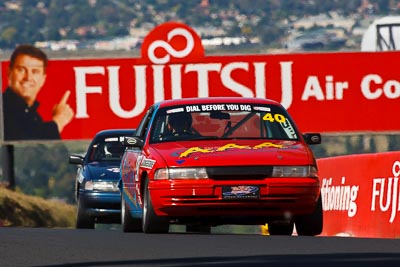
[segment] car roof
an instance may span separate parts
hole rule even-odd
[[[95,138],[111,136],[120,136],[129,135],[133,135],[135,130],[133,129],[108,129],[106,130],[102,130],[96,133]]]
[[[205,97],[203,98],[186,98],[166,100],[158,102],[159,107],[164,107],[180,105],[201,104],[227,103],[250,104],[265,104],[280,105],[279,103],[273,100],[269,99],[261,98],[239,97]]]

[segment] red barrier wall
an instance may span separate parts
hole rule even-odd
[[[400,167],[400,152],[385,152],[387,153],[366,154],[343,156],[328,158],[318,159],[318,163],[321,180],[321,190],[323,203],[324,217],[324,227],[322,235],[329,236],[377,237],[382,238],[400,238],[400,189],[399,185]]]

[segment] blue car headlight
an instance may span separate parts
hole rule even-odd
[[[119,182],[109,181],[87,181],[84,186],[85,190],[94,191],[113,192],[119,192],[118,183]]]

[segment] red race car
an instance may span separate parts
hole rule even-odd
[[[202,232],[210,232],[211,227],[225,224],[262,225],[267,223],[270,235],[291,235],[295,224],[298,235],[319,235],[322,231],[323,219],[318,172],[315,158],[308,144],[321,144],[321,135],[317,133],[302,134],[284,107],[272,100],[254,98],[232,97],[211,97],[207,98],[192,98],[162,101],[150,107],[138,126],[134,136],[123,138],[126,149],[121,162],[119,187],[121,191],[121,216],[122,228],[124,232],[141,231],[148,233],[168,233],[170,224],[184,224],[187,231]]]

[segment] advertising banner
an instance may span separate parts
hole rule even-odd
[[[318,159],[318,164],[320,176],[322,182],[321,187],[322,201],[324,214],[324,226],[322,235],[327,236],[377,237],[380,238],[400,238],[400,185],[399,181],[400,173],[400,152],[385,152],[387,153],[367,154],[344,156],[322,159]]]
[[[399,125],[393,122],[393,115],[399,111],[400,81],[398,70],[400,59],[400,52],[350,52],[262,55],[242,55],[206,56],[199,36],[189,26],[179,23],[170,22],[159,26],[149,33],[142,45],[141,58],[95,59],[50,59],[47,69],[45,82],[37,96],[38,111],[43,121],[51,121],[55,105],[62,104],[71,108],[74,117],[60,131],[60,138],[64,140],[74,140],[91,139],[98,130],[113,128],[136,128],[146,109],[154,103],[165,99],[216,96],[258,97],[274,99],[287,108],[303,132],[339,133],[344,132],[394,132],[400,130]],[[9,61],[3,61],[1,65],[2,91],[7,90],[9,79]]]

